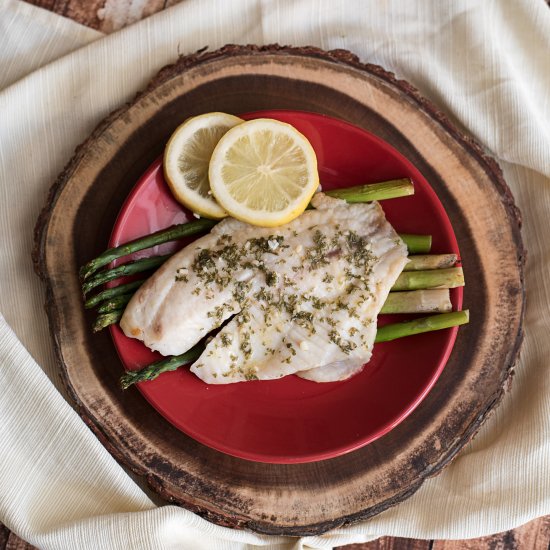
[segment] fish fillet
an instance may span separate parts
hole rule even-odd
[[[296,373],[304,378],[320,382],[343,380],[358,372],[371,357],[376,331],[376,318],[391,288],[407,261],[406,247],[389,223],[378,203],[348,205],[343,201],[318,193],[312,200],[316,210],[309,210],[288,224],[275,228],[260,228],[229,218],[223,220],[207,235],[199,239],[172,257],[140,288],[129,303],[121,320],[121,327],[127,336],[142,340],[146,346],[165,355],[176,355],[185,352],[215,329],[222,327],[209,342],[201,356],[190,369],[206,383],[219,384],[259,379],[268,380]]]

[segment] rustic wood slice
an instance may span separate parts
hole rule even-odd
[[[520,216],[496,163],[472,140],[459,132],[432,104],[422,98],[413,87],[379,67],[361,64],[355,56],[345,51],[326,52],[313,48],[227,46],[216,52],[192,54],[161,70],[143,93],[102,122],[85,143],[81,145],[53,187],[36,229],[35,268],[46,283],[48,312],[62,376],[79,413],[115,457],[143,477],[165,500],[177,503],[216,523],[265,533],[295,535],[316,534],[375,515],[412,495],[426,478],[439,472],[474,435],[508,388],[521,343],[524,302],[523,265],[525,256],[520,233]],[[439,381],[419,408],[405,421],[382,438],[353,453],[322,462],[297,465],[275,465],[247,462],[209,449],[178,431],[149,406],[135,388],[123,393],[116,384],[122,368],[108,334],[92,335],[90,328],[92,317],[82,309],[77,268],[104,249],[118,210],[137,179],[158,154],[177,123],[189,116],[215,110],[233,113],[275,108],[299,109],[323,113],[352,122],[382,137],[412,161],[435,189],[449,215],[461,248],[466,279],[465,306],[472,310],[471,323],[461,329],[452,355]]]

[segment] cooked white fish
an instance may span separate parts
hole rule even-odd
[[[357,372],[370,359],[376,333],[376,318],[391,288],[407,261],[407,248],[386,219],[378,203],[349,205],[320,193],[312,199],[316,210],[308,210],[290,223],[276,228],[258,228],[230,218],[223,219],[208,235],[197,240],[167,261],[137,292],[128,305],[121,321],[121,327],[127,336],[140,339],[150,348],[166,355],[177,355],[186,351],[216,328],[223,327],[209,342],[201,356],[190,369],[206,383],[219,384],[257,379],[268,380],[295,373],[305,378],[321,382],[345,379]]]

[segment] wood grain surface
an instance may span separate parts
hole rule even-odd
[[[469,541],[415,541],[411,539],[390,538],[385,537],[375,542],[362,545],[352,545],[346,548],[356,548],[365,550],[369,548],[442,548],[448,549],[467,548],[548,548],[550,539],[550,518],[546,517],[531,522],[520,528],[493,536]],[[113,13],[105,9],[106,0],[83,1],[79,0],[35,0],[30,3],[44,7],[88,26],[108,32],[135,20],[137,14],[128,12],[126,20],[120,16],[124,9],[118,11],[117,17],[113,18]],[[161,2],[149,0],[137,18],[143,17],[177,2]],[[15,540],[16,536],[0,528],[0,548],[21,548],[25,546],[8,546],[2,545],[6,539]],[[129,2],[118,2],[123,5]]]
[[[491,536],[465,540],[435,540],[431,541],[393,537],[382,537],[369,543],[353,544],[339,547],[335,550],[548,550],[550,538],[550,515],[530,522],[521,527]],[[25,542],[0,524],[0,550],[37,550],[35,547]]]
[[[102,32],[108,33],[112,32],[180,2],[181,0],[150,0],[137,2],[133,0],[32,0],[28,2],[69,18],[77,22]]]

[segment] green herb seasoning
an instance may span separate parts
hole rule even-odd
[[[230,346],[232,342],[232,338],[229,334],[225,333],[221,333],[220,337],[221,343],[223,347],[228,347]]]
[[[306,248],[306,260],[309,264],[310,270],[314,270],[329,264],[326,254],[329,248],[326,237],[319,229],[315,229],[313,236],[313,246]]]
[[[333,330],[329,334],[329,339],[340,348],[343,353],[348,354],[355,349],[357,346],[354,342],[343,339],[338,333],[337,331]]]

